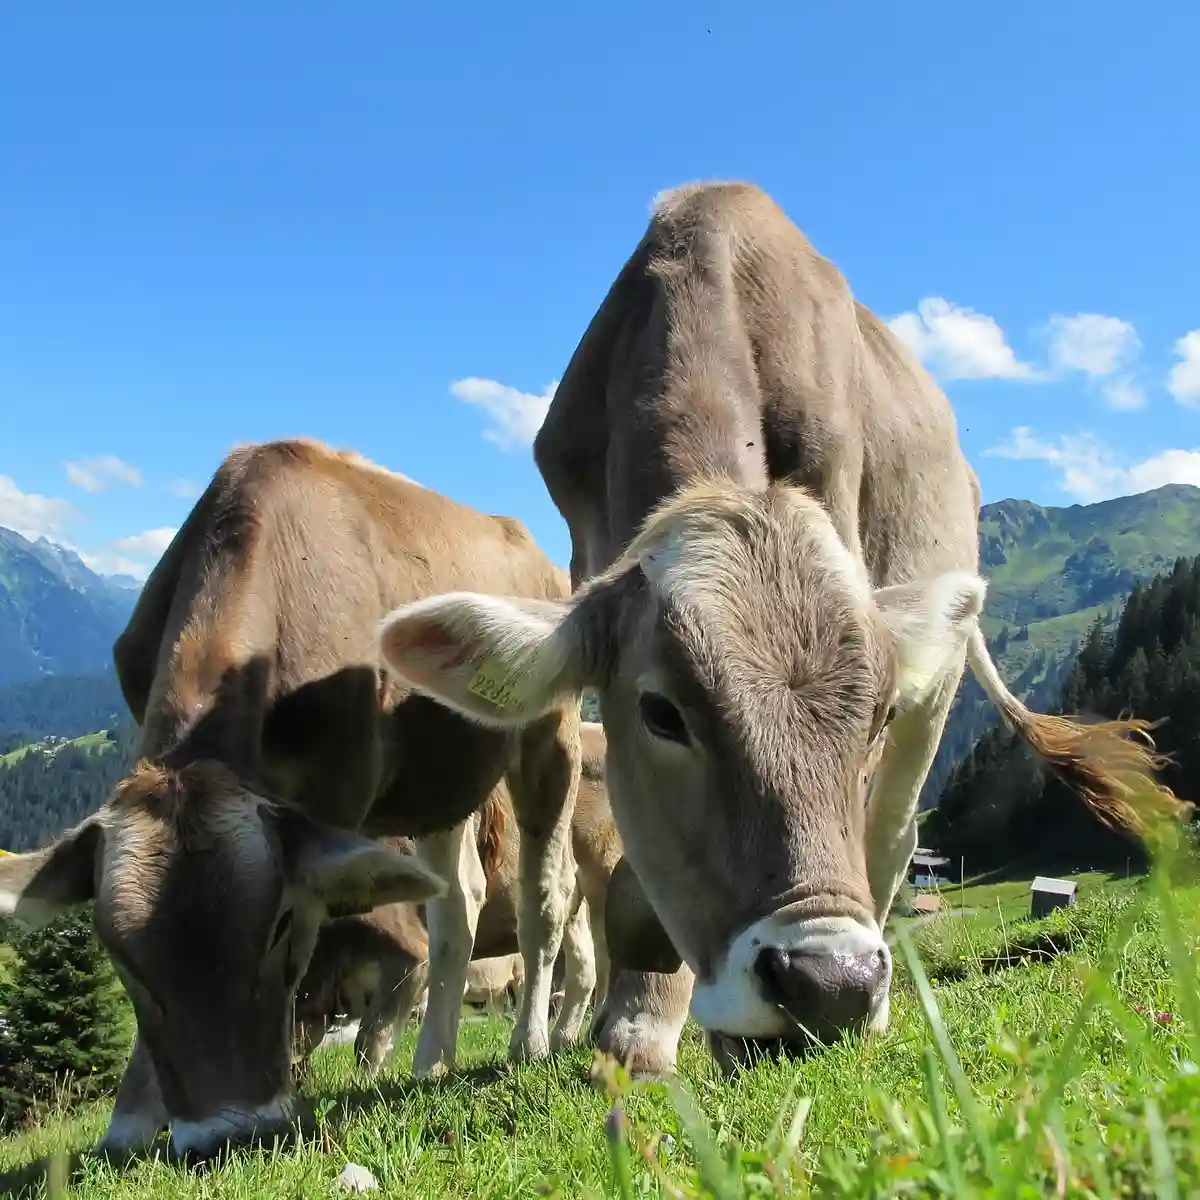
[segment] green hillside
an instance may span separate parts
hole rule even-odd
[[[49,738],[25,745],[0,756],[0,767],[13,765],[29,754],[39,752],[48,758],[66,747],[74,747],[87,751],[101,750],[113,745],[107,729],[70,739]]]
[[[1056,508],[1010,499],[984,506],[980,515],[981,569],[989,584],[983,625],[1004,679],[1019,695],[1038,707],[1054,704],[1072,653],[1098,615],[1116,618],[1133,585],[1171,568],[1176,558],[1200,554],[1200,487],[1168,485],[1152,491],[1093,504]],[[970,678],[960,691],[922,798],[923,807],[935,803],[952,769],[978,738],[998,721],[998,715]]]

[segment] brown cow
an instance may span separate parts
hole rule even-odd
[[[338,1013],[361,1022],[354,1042],[359,1062],[375,1071],[383,1061],[392,1032],[397,1038],[425,989],[427,938],[418,905],[399,903],[323,924],[306,975],[298,988],[295,1008],[298,1045],[303,1058],[320,1042]],[[571,842],[577,883],[553,980],[562,975],[563,996],[552,1041],[555,1047],[572,1044],[580,1033],[588,1002],[595,990],[597,1007],[604,998],[608,972],[604,932],[605,891],[622,851],[604,785],[605,741],[601,725],[584,721],[581,725],[582,774],[572,820]],[[486,899],[480,911],[464,998],[470,1003],[472,990],[523,995],[524,971],[517,950],[519,831],[514,829],[507,786],[501,781],[476,817],[475,839],[486,884]],[[401,850],[412,848],[407,839],[388,839]]]
[[[691,185],[666,194],[572,356],[535,443],[535,461],[572,535],[572,600],[548,605],[461,594],[426,599],[390,615],[380,641],[393,672],[467,715],[498,728],[529,720],[563,697],[594,686],[610,747],[607,766],[613,812],[633,871],[626,880],[649,899],[636,965],[678,973],[613,987],[599,1040],[642,1073],[671,1067],[687,1007],[725,1050],[744,1058],[753,1042],[789,1050],[857,1026],[886,1026],[892,961],[881,931],[915,844],[916,804],[966,661],[1009,723],[1105,817],[1138,828],[1140,811],[1180,812],[1179,802],[1152,777],[1159,763],[1137,721],[1088,726],[1031,712],[1003,686],[978,625],[986,586],[977,573],[979,486],[960,449],[950,401],[889,328],[854,299],[845,280],[762,190],[744,183]],[[479,671],[491,685],[482,695],[468,686]]]
[[[429,899],[431,999],[413,1068],[422,1075],[442,1071],[453,1061],[460,1004],[483,889],[463,851],[469,818],[505,776],[522,829],[520,941],[530,981],[509,1051],[514,1058],[548,1054],[550,974],[560,947],[569,896],[569,823],[579,771],[578,710],[573,701],[517,730],[488,728],[386,679],[379,667],[379,619],[398,604],[454,588],[523,595],[536,603],[562,602],[568,582],[517,520],[483,514],[347,453],[297,439],[238,448],[226,458],[149,578],[114,652],[121,687],[140,730],[140,766],[101,810],[41,852],[4,859],[0,869],[0,911],[38,919],[94,897],[98,930],[134,1003],[139,1033],[102,1148],[121,1151],[143,1147],[169,1123],[174,1152],[199,1155],[291,1124],[294,1111],[290,1035],[292,998],[324,917],[366,911],[385,901]],[[389,833],[417,837],[425,863],[368,840]]]

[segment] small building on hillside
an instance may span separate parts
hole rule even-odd
[[[1077,899],[1078,885],[1073,881],[1037,876],[1031,884],[1031,917],[1036,918],[1043,917],[1055,909],[1074,905]]]
[[[950,859],[919,847],[911,859],[908,870],[908,878],[910,883],[916,886],[935,886],[948,881],[938,869],[949,867]]]

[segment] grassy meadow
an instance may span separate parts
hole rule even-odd
[[[510,1023],[500,1018],[465,1017],[460,1036],[460,1073],[444,1083],[416,1085],[408,1075],[415,1039],[411,1029],[374,1083],[356,1075],[349,1046],[321,1050],[303,1087],[317,1107],[316,1130],[290,1146],[240,1153],[201,1171],[148,1161],[123,1174],[88,1160],[25,1193],[81,1197],[329,1197],[346,1162],[367,1166],[380,1183],[377,1195],[403,1197],[862,1196],[1023,1197],[1200,1197],[1200,1033],[1200,887],[1086,876],[1077,907],[1028,921],[1028,881],[947,890],[943,915],[899,922],[892,1024],[886,1035],[832,1046],[803,1063],[764,1063],[732,1080],[720,1079],[694,1026],[684,1032],[678,1085],[634,1085],[583,1048],[545,1063],[512,1068],[502,1062]],[[0,1145],[0,1168],[14,1187],[31,1167],[87,1146],[104,1129],[107,1105],[53,1113]]]

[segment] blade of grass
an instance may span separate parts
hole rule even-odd
[[[1150,1144],[1152,1164],[1155,1182],[1154,1194],[1157,1200],[1178,1200],[1179,1195],[1173,1160],[1158,1106],[1153,1099],[1148,1097],[1145,1103],[1145,1117],[1147,1134]]]
[[[966,1197],[968,1192],[956,1150],[953,1143],[945,1096],[938,1070],[937,1056],[933,1047],[926,1045],[924,1053],[924,1061],[929,1092],[929,1100],[939,1140],[942,1146],[945,1167],[955,1198]]]
[[[689,1091],[675,1078],[666,1083],[672,1103],[692,1144],[701,1181],[710,1190],[716,1200],[739,1200],[742,1190],[717,1148],[711,1129],[699,1111]]]
[[[1185,1025],[1185,1034],[1193,1063],[1200,1067],[1200,991],[1194,958],[1188,951],[1166,865],[1159,862],[1151,872],[1151,888],[1160,907],[1162,934],[1171,961],[1178,993],[1178,1002]]]
[[[1062,1047],[1055,1058],[1045,1083],[1029,1115],[1030,1128],[1037,1129],[1050,1107],[1058,1103],[1075,1068],[1083,1034],[1092,1011],[1110,991],[1108,981],[1111,977],[1115,963],[1130,936],[1144,905],[1143,897],[1139,896],[1128,905],[1101,956],[1099,964],[1086,973],[1084,992]],[[1037,1148],[1033,1138],[1025,1138],[1019,1145],[1009,1167],[1007,1188],[1003,1194],[1015,1197],[1022,1188],[1031,1156]]]
[[[605,1135],[610,1166],[613,1174],[613,1180],[619,1200],[633,1200],[634,1195],[630,1152],[624,1129],[624,1115],[619,1102],[614,1102],[605,1122]]]
[[[984,1127],[981,1115],[970,1087],[949,1037],[936,1000],[916,950],[906,932],[900,931],[898,941],[918,994],[925,1016],[946,1069],[960,1107],[985,1164],[989,1178],[996,1183],[1000,1177],[999,1160]]]

